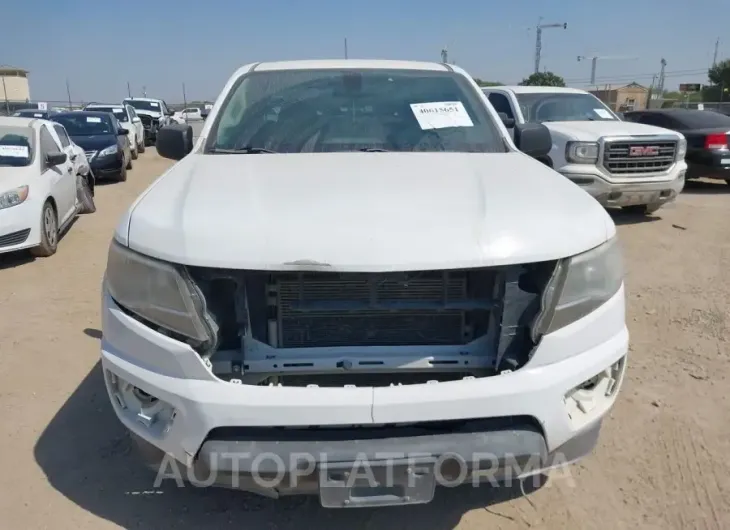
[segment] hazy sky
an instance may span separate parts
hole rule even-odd
[[[633,59],[599,61],[597,79],[600,84],[625,84],[634,80],[649,86],[663,56],[668,61],[666,88],[674,89],[681,82],[706,82],[706,68],[711,64],[716,38],[721,37],[719,58],[730,57],[729,0],[614,0],[610,3],[593,0],[365,0],[356,2],[345,0],[275,0],[139,1],[47,0],[3,3],[0,15],[0,62],[30,70],[31,97],[36,100],[65,100],[68,77],[73,101],[118,100],[127,95],[127,81],[134,95],[140,95],[144,85],[148,93],[175,102],[182,101],[182,83],[186,85],[187,99],[213,99],[236,67],[250,62],[286,59],[343,57],[345,36],[351,58],[415,59],[440,61],[440,49],[448,47],[450,61],[466,68],[473,76],[508,83],[518,82],[533,70],[535,26],[542,15],[546,22],[568,22],[568,29],[544,30],[542,65],[564,77],[571,86],[586,86],[590,75],[590,61],[577,62],[577,55],[627,56]]]

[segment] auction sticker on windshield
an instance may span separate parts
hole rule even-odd
[[[411,104],[410,106],[417,120],[419,125],[423,130],[453,127],[472,127],[473,123],[462,102],[458,101],[451,102],[439,102]]]
[[[0,145],[0,156],[4,157],[23,158],[28,158],[30,152],[28,146],[20,146],[4,145]]]
[[[612,119],[612,116],[607,110],[603,109],[597,108],[592,110],[600,117],[604,119]]]
[[[100,117],[87,117],[86,120],[89,123],[101,123],[101,121],[102,121]]]

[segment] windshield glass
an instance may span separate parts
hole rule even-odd
[[[146,101],[138,100],[125,100],[125,103],[128,104],[138,110],[143,110],[155,112],[161,112],[159,103],[155,102]]]
[[[34,144],[33,139],[34,138],[32,128],[25,127],[0,126],[0,167],[20,167],[29,166],[32,161]]]
[[[127,115],[126,111],[121,107],[106,107],[92,106],[87,110],[92,110],[98,112],[107,112],[111,113],[121,122],[125,122],[129,121]]]
[[[618,121],[612,113],[599,99],[592,95],[579,93],[520,93],[516,94],[523,115],[526,122],[538,123],[552,121]]]
[[[399,70],[348,70],[300,70],[257,72],[244,76],[233,88],[223,105],[209,136],[206,152],[224,152],[228,150],[267,150],[283,153],[378,151],[506,152],[503,141],[488,112],[481,96],[462,75],[450,72]]]
[[[94,116],[80,112],[78,113],[58,116],[54,116],[53,120],[63,124],[70,136],[81,136],[104,135],[115,134],[116,129],[112,122],[111,117],[105,116]]]

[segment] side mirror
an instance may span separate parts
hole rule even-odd
[[[535,158],[547,156],[552,148],[552,138],[549,130],[544,124],[528,123],[515,125],[514,137],[514,141],[518,149],[530,156]]]
[[[67,154],[62,152],[54,151],[47,153],[46,158],[46,164],[50,167],[56,166],[65,163],[67,160]]]
[[[193,147],[193,130],[191,126],[181,124],[173,123],[158,130],[156,141],[156,148],[159,155],[165,158],[176,160],[180,160],[192,151]]]
[[[515,124],[515,120],[513,118],[509,118],[506,113],[503,112],[499,112],[498,114],[501,120],[505,127],[509,129],[514,128]]]
[[[129,134],[129,131],[126,129],[122,128],[117,131],[117,134],[121,136],[125,136]]]
[[[141,121],[142,120],[138,117],[136,117],[132,119],[132,123],[140,123]]]

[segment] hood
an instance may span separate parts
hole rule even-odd
[[[495,154],[433,153],[330,153],[312,154],[189,155],[153,184],[131,210],[126,233],[120,236],[134,250],[169,261],[191,265],[242,269],[364,271],[415,270],[474,267],[554,259],[576,254],[599,245],[616,231],[606,211],[588,194],[551,169],[521,153]]]
[[[0,195],[6,192],[21,186],[30,184],[31,179],[33,176],[38,174],[38,169],[33,163],[29,166],[18,167],[0,166]]]
[[[106,135],[80,136],[71,136],[72,141],[86,151],[96,150],[100,150],[112,145],[116,145],[117,141],[117,137],[115,135],[110,134]]]
[[[154,118],[159,118],[163,115],[161,114],[163,113],[154,111],[142,109],[135,109],[136,113],[135,114],[148,116]]]
[[[678,135],[673,131],[648,125],[638,123],[615,120],[616,121],[576,121],[544,122],[543,124],[552,132],[556,132],[578,141],[594,141],[601,137],[608,136],[630,136],[653,135]]]

